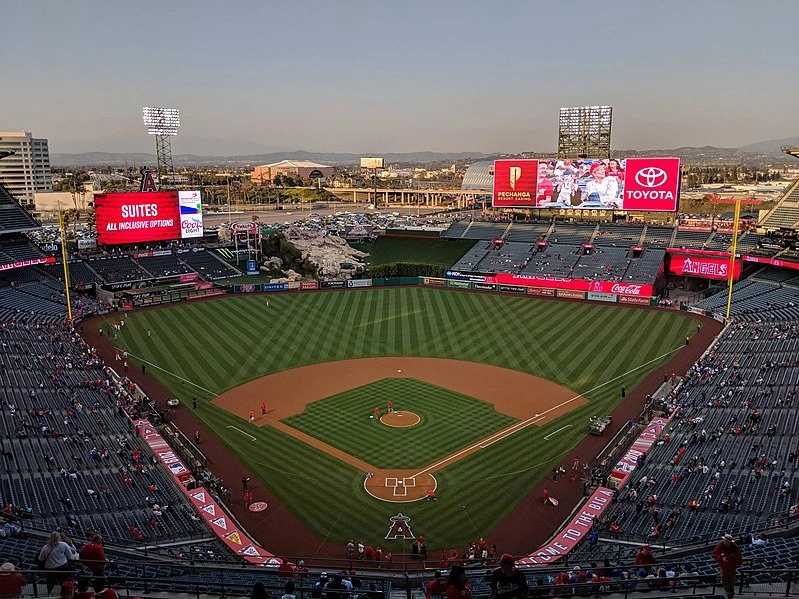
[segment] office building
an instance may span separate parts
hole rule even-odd
[[[31,210],[34,208],[34,194],[37,192],[52,191],[52,182],[48,143],[47,139],[34,138],[31,132],[0,132],[0,153],[7,151],[15,151],[14,155],[8,156],[0,160],[0,181],[22,205]]]

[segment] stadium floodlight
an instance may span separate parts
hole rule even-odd
[[[175,108],[151,107],[143,107],[142,111],[144,124],[148,127],[148,134],[155,136],[156,141],[157,171],[159,181],[166,182],[174,170],[171,147],[170,137],[177,135],[180,124],[180,118],[179,109]]]
[[[176,136],[180,125],[180,120],[179,109],[175,108],[149,107],[143,107],[142,111],[144,124],[148,127],[148,134],[161,136],[163,135]]]
[[[562,107],[560,111],[558,137],[558,158],[609,158],[612,121],[612,106],[587,106],[585,107]]]

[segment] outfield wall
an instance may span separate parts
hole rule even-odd
[[[629,295],[596,291],[580,291],[572,289],[565,289],[458,280],[433,277],[399,277],[393,278],[358,279],[325,281],[268,283],[262,284],[237,284],[228,290],[234,293],[245,293],[299,291],[309,291],[321,289],[351,289],[386,286],[417,285],[463,289],[522,295],[567,299],[575,299],[608,303],[616,303],[630,305],[657,306],[657,298],[652,296]]]

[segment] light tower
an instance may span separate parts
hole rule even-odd
[[[558,158],[571,158],[575,159],[584,158],[610,158],[610,144],[612,121],[612,106],[589,106],[587,107],[564,107],[560,109],[558,136]]]
[[[170,137],[177,135],[180,122],[179,109],[175,108],[149,107],[142,107],[144,125],[148,127],[148,134],[154,135],[156,139],[157,173],[159,181],[174,173],[174,169],[172,157]]]

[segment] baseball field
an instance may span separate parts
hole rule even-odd
[[[320,539],[341,544],[354,537],[401,552],[402,543],[384,541],[391,517],[400,511],[412,517],[411,526],[437,547],[458,546],[490,533],[552,468],[571,459],[570,450],[586,434],[589,416],[608,414],[620,400],[622,385],[629,391],[653,369],[666,363],[696,330],[696,322],[679,313],[425,288],[412,287],[243,296],[132,313],[115,344],[129,350],[132,368],[142,364],[189,410],[193,395],[198,399],[196,414],[246,467]],[[439,500],[423,500],[431,488]]]

